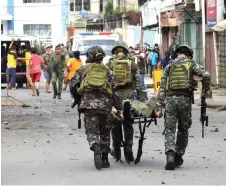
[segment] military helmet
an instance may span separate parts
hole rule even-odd
[[[86,56],[88,61],[102,61],[105,56],[105,53],[101,47],[97,46],[92,46],[94,47],[90,47],[87,51]]]
[[[185,45],[181,45],[177,47],[175,51],[175,53],[179,53],[186,54],[192,56],[193,56],[193,51],[189,46]]]
[[[113,53],[111,54],[116,54],[114,53],[121,51],[119,52],[124,52],[126,55],[128,52],[128,47],[126,43],[126,42],[119,40],[117,42],[116,40],[115,46],[113,48],[111,52]]]

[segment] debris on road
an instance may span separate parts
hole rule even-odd
[[[213,129],[215,130],[210,130],[210,132],[219,132],[219,129],[217,128]]]

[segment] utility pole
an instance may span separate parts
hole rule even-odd
[[[202,36],[203,41],[202,45],[203,43],[203,64],[202,64],[205,69],[206,64],[205,63],[206,60],[205,55],[205,0],[202,0],[202,32],[203,38]]]
[[[159,47],[162,47],[162,42],[161,29],[161,0],[159,0],[159,17],[158,15],[159,19],[158,21],[159,23],[159,40],[160,38],[159,43]],[[162,51],[164,50],[160,50],[160,54]]]
[[[82,0],[82,10],[84,10],[84,0]]]

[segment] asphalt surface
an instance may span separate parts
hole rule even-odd
[[[206,109],[209,116],[209,127],[205,128],[205,138],[201,138],[201,125],[199,121],[200,113],[200,107],[194,104],[192,114],[193,124],[190,130],[189,144],[184,159],[184,164],[179,168],[174,171],[165,171],[164,168],[166,162],[164,152],[164,137],[161,133],[163,132],[163,119],[158,119],[158,126],[152,124],[146,131],[146,139],[143,148],[143,153],[140,164],[134,165],[129,165],[123,160],[124,163],[115,162],[111,156],[110,159],[111,167],[108,169],[96,170],[93,161],[93,153],[90,151],[82,122],[82,129],[77,129],[77,121],[78,115],[76,109],[70,109],[71,100],[68,90],[62,93],[62,100],[52,100],[52,94],[44,93],[43,87],[40,91],[40,97],[31,97],[31,90],[19,89],[9,91],[10,95],[31,106],[32,107],[2,107],[1,139],[2,151],[2,171],[1,176],[3,185],[10,184],[18,184],[23,185],[28,184],[45,185],[56,184],[54,185],[79,184],[123,184],[135,185],[154,184],[226,184],[226,111],[219,112],[213,109]],[[138,138],[134,137],[134,155],[136,155]],[[138,126],[135,126],[135,136],[139,136]],[[5,90],[1,89],[2,96],[5,95]],[[226,101],[223,97],[219,102]],[[198,95],[196,95],[197,103],[198,105]],[[150,94],[154,90],[149,90]]]

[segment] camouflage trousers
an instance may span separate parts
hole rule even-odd
[[[109,153],[110,151],[110,139],[111,123],[112,117],[110,112],[107,116],[107,114],[103,114],[99,115],[96,113],[91,113],[90,111],[86,111],[84,114],[85,118],[85,131],[87,136],[87,140],[91,149],[92,148],[94,144],[96,144],[100,145],[101,150],[105,153]]]
[[[132,123],[125,121],[123,123],[123,129],[125,141],[128,145],[132,145],[133,143],[134,131]],[[134,98],[134,90],[132,89],[128,90],[124,89],[126,90],[122,90],[118,91],[120,98],[122,101],[128,99],[133,100]],[[115,146],[117,136],[116,131],[116,123],[113,123],[112,132],[111,131],[112,136],[113,146]]]
[[[64,76],[63,74],[55,72],[53,72],[52,75],[52,81],[51,79],[53,89],[54,95],[57,95],[57,92],[59,95],[62,91]],[[57,84],[58,82],[58,86],[57,88]]]
[[[176,153],[174,154],[180,155],[184,155],[188,143],[188,139],[189,135],[188,130],[191,126],[192,122],[191,117],[191,107],[192,105],[191,100],[189,97],[181,96],[168,96],[167,98],[166,96],[165,115],[165,145],[165,153],[172,151]],[[176,129],[178,129],[177,136],[176,138]],[[178,126],[177,124],[178,121]]]

